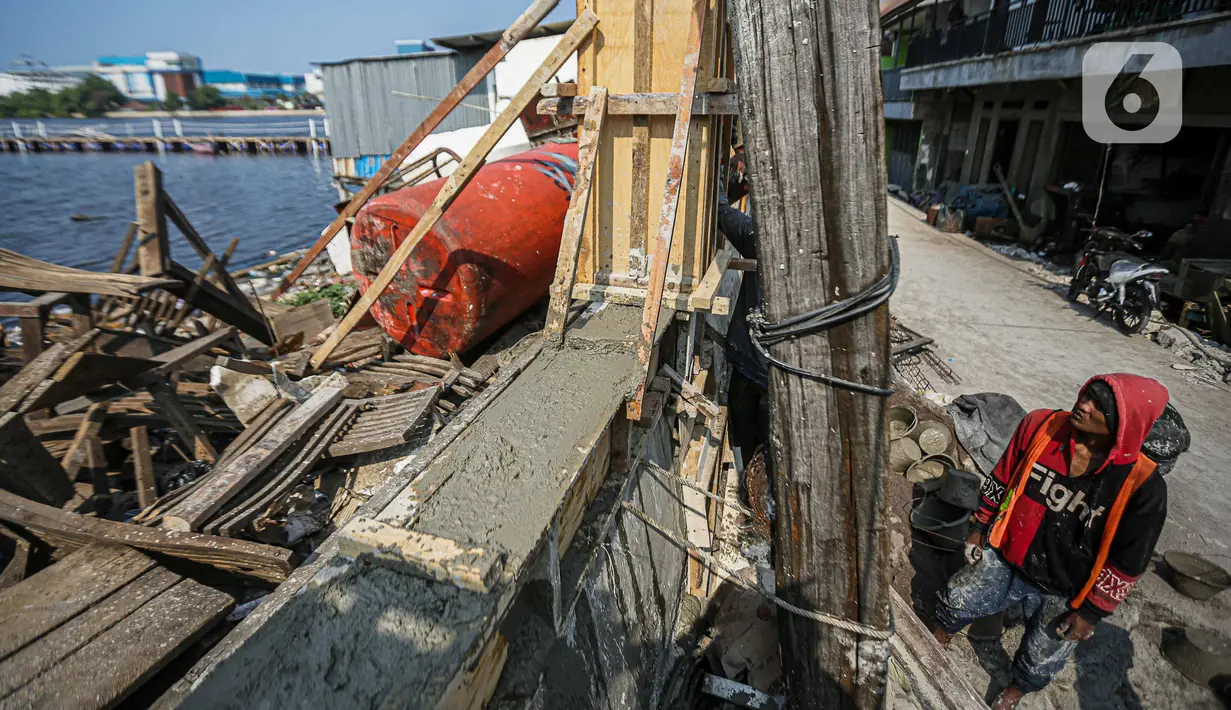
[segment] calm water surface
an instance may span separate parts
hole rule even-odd
[[[268,251],[285,252],[310,245],[334,216],[335,189],[331,186],[329,159],[306,156],[204,156],[192,154],[26,154],[0,153],[0,247],[59,264],[94,270],[108,270],[130,221],[135,218],[133,178],[133,166],[152,159],[163,172],[164,186],[214,252],[221,254],[233,236],[241,239],[231,262],[232,267],[251,265],[267,259]],[[173,259],[193,268],[201,263],[190,246],[169,226]],[[69,218],[76,213],[103,218],[95,221],[75,222]]]

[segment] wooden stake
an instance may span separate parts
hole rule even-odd
[[[641,338],[636,352],[642,368],[640,382],[627,409],[628,419],[639,421],[661,307],[661,301],[670,257],[689,134],[702,39],[702,29],[708,9],[708,0],[696,0],[692,16],[692,24],[685,57],[664,196],[652,257],[651,271],[641,326]]]
[[[887,216],[878,13],[875,4],[860,0],[834,0],[812,4],[751,0],[730,0],[729,7],[737,68],[742,123],[758,222],[758,255],[767,319],[776,323],[866,290],[887,272]],[[887,442],[883,427],[886,399],[833,387],[771,367],[769,391],[777,515],[774,546],[778,596],[793,604],[879,629],[889,629],[888,530],[883,489]],[[783,667],[791,708],[875,708],[884,704],[887,643],[784,612],[779,621]],[[888,307],[882,307],[831,329],[771,346],[771,355],[793,365],[884,389],[889,383]]]
[[[365,315],[394,279],[417,244],[434,225],[482,166],[488,154],[513,123],[538,94],[539,88],[551,79],[567,59],[577,48],[598,22],[598,18],[592,11],[584,10],[556,46],[510,103],[493,122],[464,160],[449,177],[432,204],[399,246],[376,278],[326,341],[312,356],[311,363],[314,368],[319,368],[337,346]]]
[[[157,498],[157,490],[149,444],[148,431],[146,426],[130,427],[130,435],[135,479],[139,505],[144,509],[153,504]]]
[[[154,163],[148,161],[134,167],[136,210],[139,236],[137,258],[140,274],[147,276],[161,276],[165,271],[169,263],[169,255],[166,218],[162,196],[162,182],[161,173]]]
[[[583,229],[589,205],[594,166],[596,161],[601,130],[606,116],[607,89],[602,87],[592,87],[589,96],[592,109],[586,116],[582,127],[578,155],[578,164],[571,201],[564,223],[561,244],[555,276],[550,291],[550,304],[545,328],[548,341],[558,344],[562,341],[563,331],[571,302]]]
[[[559,0],[535,0],[502,35],[500,41],[489,50],[393,153],[340,212],[272,294],[271,298],[276,300],[297,280],[342,228],[384,184],[419,145],[478,85],[525,35],[531,30],[558,4]]]

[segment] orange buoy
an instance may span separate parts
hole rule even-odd
[[[569,206],[577,164],[577,143],[548,145],[485,164],[416,247],[384,294],[375,303],[370,311],[384,330],[411,352],[437,358],[463,352],[484,339],[546,295],[554,275],[565,215]],[[360,289],[365,291],[432,203],[444,182],[443,178],[389,193],[371,200],[358,214],[351,231],[351,252],[355,279]]]

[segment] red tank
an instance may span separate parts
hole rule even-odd
[[[577,167],[577,144],[555,144],[517,154],[485,165],[413,251],[392,283],[370,311],[384,330],[414,353],[435,357],[465,352],[545,296],[553,279],[562,231]],[[352,263],[358,288],[365,290],[433,201],[445,180],[439,179],[376,197],[359,212],[351,232]]]

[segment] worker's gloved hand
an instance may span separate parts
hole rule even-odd
[[[974,564],[981,560],[983,551],[986,544],[985,536],[981,530],[977,530],[970,533],[966,539],[964,556],[968,564]]]
[[[1066,640],[1072,642],[1084,641],[1093,635],[1096,625],[1086,620],[1075,611],[1070,613],[1061,621],[1056,630],[1059,635]]]

